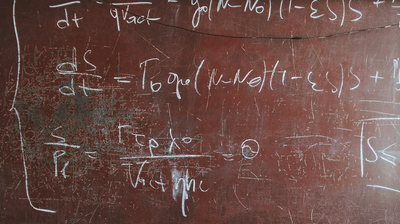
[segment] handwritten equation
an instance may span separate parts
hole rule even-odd
[[[361,222],[349,214],[343,217],[337,213],[330,214],[330,207],[315,199],[329,197],[328,203],[338,200],[340,192],[350,191],[339,197],[352,198],[357,208],[363,207],[360,197],[370,206],[380,192],[386,192],[398,200],[400,177],[398,172],[400,135],[400,105],[398,98],[400,90],[399,41],[400,2],[393,0],[364,2],[355,0],[267,1],[256,0],[236,1],[229,0],[153,1],[87,1],[42,2],[36,7],[24,7],[22,2],[14,0],[12,10],[17,57],[7,77],[4,102],[10,102],[8,121],[15,120],[16,125],[7,129],[19,132],[13,138],[10,133],[3,139],[18,139],[23,170],[16,188],[23,184],[27,202],[34,210],[47,213],[65,214],[60,202],[78,204],[73,220],[77,217],[89,223],[111,206],[121,210],[118,222],[124,223],[124,208],[143,221],[147,211],[170,213],[182,217],[173,220],[177,223],[208,213],[201,221],[232,222],[227,219],[248,213],[261,219],[252,222],[315,222],[317,218],[327,222]],[[79,206],[93,206],[91,212],[79,213]],[[388,217],[395,219],[397,209],[388,211]],[[13,156],[10,149],[2,163]],[[259,215],[267,210],[272,219]]]

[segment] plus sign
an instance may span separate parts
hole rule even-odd
[[[375,4],[378,9],[379,4],[381,4],[385,2],[385,1],[376,0],[376,1],[372,3]]]
[[[370,77],[375,79],[375,84],[376,84],[378,79],[384,79],[384,77],[380,77],[378,71],[376,71],[376,75],[374,76],[370,76]]]

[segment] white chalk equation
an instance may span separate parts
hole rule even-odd
[[[265,61],[260,62],[260,67],[249,69],[235,68],[229,68],[233,72],[222,72],[228,68],[205,68],[207,60],[201,60],[196,69],[190,70],[185,74],[179,74],[172,71],[161,71],[157,69],[160,59],[158,58],[150,58],[140,62],[134,73],[127,71],[121,75],[113,77],[118,86],[129,88],[135,87],[138,91],[143,91],[143,94],[154,94],[165,93],[163,89],[174,89],[170,94],[174,94],[178,100],[184,98],[188,91],[194,91],[196,95],[201,97],[205,96],[210,97],[219,89],[232,88],[232,91],[237,91],[238,87],[242,86],[253,91],[255,95],[259,94],[263,94],[267,91],[276,91],[283,92],[287,86],[295,84],[304,85],[314,92],[319,94],[323,93],[334,94],[339,98],[345,93],[342,92],[362,91],[363,86],[370,86],[374,87],[383,84],[393,86],[394,91],[400,92],[400,77],[399,58],[392,59],[388,65],[393,68],[391,72],[369,71],[365,72],[355,71],[352,66],[346,69],[340,63],[336,65],[337,69],[334,71],[314,71],[310,70],[295,74],[288,72],[279,60],[273,64],[269,64]],[[91,92],[101,92],[106,88],[110,88],[110,86],[96,86],[96,88],[89,86],[86,80],[91,79],[96,83],[104,77],[99,75],[97,67],[86,58],[93,52],[87,49],[83,54],[82,59],[86,69],[82,72],[78,72],[77,50],[74,46],[72,49],[63,51],[71,51],[71,56],[63,59],[66,62],[57,63],[56,70],[58,74],[69,77],[67,83],[59,88],[59,92],[63,95],[68,96],[75,96],[77,89],[74,84],[74,80],[77,75],[83,84],[77,86],[85,96],[89,96]],[[161,72],[154,73],[155,69]],[[137,82],[133,82],[136,78]]]
[[[148,187],[156,191],[164,193],[171,193],[174,200],[180,202],[182,215],[186,218],[188,212],[186,206],[186,202],[189,198],[189,194],[197,192],[207,193],[210,189],[210,185],[209,181],[204,181],[201,177],[213,170],[206,167],[194,167],[188,166],[178,167],[175,165],[168,168],[157,168],[159,163],[164,160],[169,161],[195,160],[208,161],[211,165],[216,157],[221,157],[218,153],[208,150],[204,152],[202,146],[203,142],[202,135],[176,137],[181,136],[174,132],[173,128],[169,128],[167,135],[157,133],[156,137],[147,136],[137,132],[133,126],[126,124],[119,123],[114,129],[118,134],[118,140],[115,146],[120,151],[123,147],[126,155],[120,156],[120,165],[127,173],[129,185],[137,190],[142,190]],[[57,178],[68,179],[72,179],[76,178],[73,170],[77,169],[75,163],[70,161],[72,157],[79,157],[84,156],[90,160],[102,160],[102,150],[91,149],[85,145],[81,145],[77,142],[71,143],[71,140],[66,138],[63,130],[69,128],[65,126],[57,126],[50,134],[47,138],[49,141],[43,143],[48,150],[52,151],[53,169],[53,176]],[[256,139],[245,139],[241,143],[237,143],[240,147],[236,149],[237,154],[221,155],[225,158],[230,158],[234,156],[248,161],[254,159],[262,149],[262,148]],[[239,171],[240,174],[246,171],[241,167]],[[169,169],[170,175],[165,174],[165,169]],[[234,160],[226,159],[227,163]],[[240,179],[246,179],[243,175]]]
[[[375,85],[379,82],[385,82],[389,84],[393,84],[395,91],[400,91],[400,70],[398,64],[398,58],[393,60],[393,73],[380,74],[379,71],[371,72],[372,75],[366,77],[365,72],[361,73],[356,71],[351,67],[345,70],[341,64],[336,64],[339,71],[325,71],[321,72],[309,71],[305,71],[300,74],[291,74],[281,65],[279,60],[272,65],[263,60],[258,69],[259,73],[254,71],[256,68],[246,70],[239,68],[236,71],[228,73],[218,72],[227,68],[213,68],[206,70],[204,65],[206,61],[202,60],[195,71],[189,71],[188,74],[195,74],[188,78],[185,73],[185,79],[179,74],[169,71],[165,71],[163,80],[163,73],[151,74],[147,68],[151,62],[153,68],[158,65],[159,58],[150,58],[140,63],[140,67],[142,71],[140,75],[142,80],[141,85],[143,91],[150,91],[154,94],[162,91],[163,86],[172,86],[174,90],[172,93],[178,99],[182,99],[187,91],[192,90],[199,96],[205,95],[210,96],[219,88],[223,89],[243,86],[246,88],[252,89],[255,94],[262,94],[267,91],[284,91],[284,86],[289,86],[294,83],[300,83],[307,86],[312,91],[318,93],[326,93],[335,94],[339,99],[342,95],[344,90],[348,92],[363,89],[363,85]],[[305,79],[305,83],[300,81]]]
[[[342,0],[339,5],[332,1],[314,0],[310,2],[300,2],[293,0],[284,0],[276,1],[268,0],[264,1],[254,0],[248,0],[241,2],[236,2],[228,0],[191,0],[188,9],[191,14],[190,26],[194,29],[199,28],[204,21],[218,23],[218,14],[228,11],[235,13],[241,12],[242,13],[264,18],[266,22],[271,22],[288,19],[294,14],[306,14],[309,19],[316,20],[325,20],[340,27],[347,23],[353,24],[366,18],[362,8],[355,1],[350,0],[348,1]],[[111,7],[109,11],[108,18],[115,20],[116,31],[121,32],[122,26],[139,25],[145,24],[148,26],[155,22],[160,23],[161,17],[152,13],[152,6],[154,5],[152,1],[131,1],[123,2],[101,1],[96,1],[97,4]],[[77,13],[77,7],[81,6],[81,1],[71,1],[63,3],[49,6],[50,10],[56,10],[59,15],[56,25],[59,29],[74,28],[80,28],[80,24],[90,21],[90,18],[84,17],[81,12]],[[397,11],[400,7],[395,1],[375,1],[368,4],[374,5],[377,8],[390,4],[391,9],[395,15],[400,15],[400,12]],[[167,1],[170,3],[175,3],[178,1]]]
[[[294,0],[287,1],[281,0],[279,4],[278,8],[275,0],[274,5],[272,0],[265,1],[253,0],[247,0],[239,3],[227,0],[221,0],[213,2],[213,0],[191,0],[191,4],[197,7],[192,17],[192,26],[195,28],[199,26],[202,14],[206,15],[208,20],[212,22],[212,14],[218,13],[222,10],[241,10],[246,13],[251,13],[257,16],[263,16],[267,21],[271,21],[271,15],[275,15],[279,14],[279,19],[282,20],[290,16],[290,14],[303,13],[308,13],[309,17],[313,19],[320,19],[326,17],[332,22],[336,21],[340,21],[340,26],[343,26],[345,21],[356,22],[363,18],[363,14],[360,9],[355,8],[352,4],[352,0],[346,2],[342,0],[340,9],[333,10],[328,0],[324,1],[313,0],[309,3],[304,1],[299,3]],[[329,13],[325,12],[329,9]]]
[[[399,196],[400,134],[398,97],[400,90],[400,62],[396,40],[385,46],[399,30],[394,24],[373,28],[359,28],[371,25],[366,10],[388,8],[385,23],[400,15],[399,1],[376,0],[361,8],[361,1],[352,0],[272,1],[191,0],[179,6],[181,0],[157,1],[67,1],[54,3],[42,2],[31,13],[27,7],[18,11],[14,0],[13,23],[17,46],[17,63],[11,64],[6,78],[4,104],[11,102],[11,116],[5,116],[7,125],[15,118],[15,124],[8,127],[4,143],[12,142],[1,161],[15,175],[14,162],[22,161],[23,175],[7,189],[5,196],[19,195],[17,189],[21,182],[25,185],[26,199],[34,210],[51,213],[59,212],[58,201],[67,203],[79,200],[75,214],[82,222],[91,220],[97,208],[89,213],[79,207],[92,203],[102,211],[111,207],[118,197],[125,201],[118,203],[127,211],[141,206],[146,212],[149,208],[139,202],[145,198],[155,199],[153,203],[190,219],[197,207],[225,205],[233,200],[239,208],[249,211],[265,196],[270,198],[266,202],[284,211],[293,219],[289,208],[278,203],[290,198],[286,192],[311,192],[317,188],[342,190],[353,184],[355,189],[367,189],[366,194],[377,191]],[[271,33],[281,37],[268,38],[262,29],[275,22],[277,26],[304,18],[304,30],[312,32],[310,36],[296,37],[288,33]],[[234,33],[231,28],[241,26],[241,16],[257,20],[243,36],[223,36]],[[340,32],[340,38],[311,36],[322,31],[309,30],[310,23]],[[17,18],[16,14],[38,19],[33,22]],[[21,33],[33,35],[18,36],[17,22],[21,22]],[[52,18],[43,22],[43,8]],[[20,149],[21,157],[15,156],[15,144]],[[260,18],[266,23],[258,28]],[[252,37],[253,31],[262,38]],[[85,190],[99,190],[89,194]],[[296,29],[296,35],[305,34]],[[96,200],[90,198],[101,193]],[[65,183],[72,183],[70,190]],[[276,191],[278,200],[273,201]],[[102,200],[111,195],[112,199]]]
[[[400,191],[398,182],[392,181],[397,179],[396,171],[400,163],[400,124],[399,126],[400,116],[396,117],[383,117],[369,118],[360,120],[360,134],[356,136],[359,137],[360,172],[360,176],[366,179],[373,179],[377,176],[379,177],[379,181],[373,180],[366,186],[386,190],[399,193]]]

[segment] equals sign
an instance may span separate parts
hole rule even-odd
[[[233,160],[234,155],[232,154],[221,154],[224,156],[224,160],[229,161],[233,161],[234,159]]]
[[[126,81],[127,77],[114,77],[115,80],[117,80],[117,82],[122,83],[131,83],[131,81],[127,80]]]

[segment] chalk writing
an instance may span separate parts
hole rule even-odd
[[[16,50],[6,47],[4,55],[15,54],[11,60],[0,59],[4,75],[4,108],[9,102],[11,114],[2,115],[2,123],[6,126],[2,140],[5,149],[0,161],[6,180],[4,195],[5,201],[26,200],[35,211],[60,214],[71,219],[58,221],[89,223],[107,221],[126,222],[124,215],[133,214],[136,222],[186,222],[234,222],[245,212],[257,218],[248,222],[312,222],[330,223],[392,221],[397,219],[398,203],[380,198],[380,191],[399,197],[399,120],[400,62],[397,48],[399,2],[378,0],[366,3],[354,0],[271,1],[192,0],[184,3],[176,0],[162,1],[81,1],[18,3],[13,0],[13,22]],[[167,220],[145,220],[149,212],[171,212]],[[363,217],[372,210],[385,212],[385,218]],[[25,185],[25,197],[17,193],[21,182]],[[332,203],[345,208],[339,212],[332,212]],[[20,150],[20,156],[14,156],[15,144]],[[341,198],[348,198],[352,205],[348,206]],[[15,210],[6,208],[4,217]],[[15,162],[22,161],[20,173]],[[369,15],[380,15],[379,20]],[[208,217],[221,217],[218,221]]]

